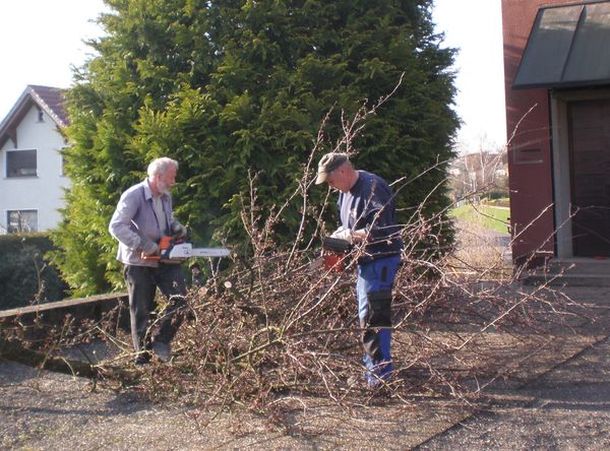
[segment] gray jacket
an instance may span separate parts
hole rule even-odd
[[[130,265],[157,267],[159,263],[152,261],[147,261],[140,258],[143,243],[148,240],[158,243],[161,236],[161,231],[153,207],[152,200],[153,196],[147,180],[145,180],[126,190],[121,196],[109,225],[109,233],[120,242],[116,259],[125,264]],[[172,230],[177,222],[173,216],[172,201],[170,194],[162,194],[161,199],[167,225],[167,230]]]

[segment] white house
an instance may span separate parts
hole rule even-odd
[[[6,117],[0,124],[0,234],[24,231],[44,231],[56,227],[62,218],[58,210],[64,206],[64,189],[70,186],[69,178],[64,176],[62,150],[66,145],[66,141],[61,131],[68,123],[63,103],[62,90],[51,87],[28,85]]]

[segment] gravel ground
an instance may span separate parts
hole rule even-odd
[[[199,423],[209,420],[205,414],[197,418],[197,412],[180,406],[156,405],[140,400],[137,393],[116,393],[106,390],[92,390],[92,384],[88,381],[56,373],[39,372],[20,364],[5,362],[0,364],[0,449],[63,449],[67,447],[81,449],[241,449],[357,449],[365,447],[381,447],[385,449],[407,449],[426,439],[428,435],[439,433],[465,416],[463,410],[451,402],[428,401],[426,409],[409,407],[388,400],[381,405],[365,407],[348,412],[322,399],[307,412],[295,408],[288,430],[274,431],[264,419],[243,413],[234,416],[224,415],[214,419],[209,427],[198,427]]]
[[[445,433],[435,437],[419,448],[427,450],[462,449],[474,450],[495,449],[610,450],[610,352],[610,340],[606,338],[570,361],[559,366],[541,378],[527,385],[514,393],[517,398],[499,403],[493,409],[476,414]]]
[[[552,347],[540,358],[522,370],[522,378],[495,387],[480,404],[468,409],[452,400],[413,398],[404,403],[391,399],[358,408],[344,409],[324,399],[308,400],[308,408],[304,411],[297,400],[286,400],[293,407],[285,429],[273,429],[265,418],[243,413],[216,417],[177,405],[155,404],[143,400],[136,390],[117,392],[94,386],[90,381],[56,373],[42,372],[11,362],[0,362],[0,449],[62,449],[66,448],[109,449],[360,449],[368,448],[409,449],[421,444],[420,449],[610,449],[610,344],[607,338],[610,321],[609,305],[610,289],[581,289],[568,293],[574,298],[590,302],[589,309],[596,312],[598,319],[584,330],[580,340],[571,341],[572,347],[562,354]]]
[[[508,391],[501,388],[491,391],[492,407],[478,412],[439,435],[432,437],[417,448],[424,450],[464,449],[471,450],[503,449],[584,450],[610,450],[610,339],[608,335],[610,328],[610,292],[608,288],[581,287],[577,288],[565,288],[564,292],[572,298],[587,303],[588,312],[598,319],[585,327],[588,334],[605,337],[541,376],[533,379],[515,390]]]

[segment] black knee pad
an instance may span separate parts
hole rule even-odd
[[[385,290],[383,291],[376,291],[367,293],[369,311],[368,312],[368,327],[392,327],[391,308],[392,295],[391,290]]]
[[[361,338],[362,345],[365,352],[367,354],[375,361],[380,361],[383,357],[380,347],[379,338],[377,332],[373,329],[370,328],[363,331]]]

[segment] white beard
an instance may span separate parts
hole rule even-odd
[[[169,189],[168,185],[160,180],[158,180],[157,183],[157,190],[162,194],[169,194]]]

